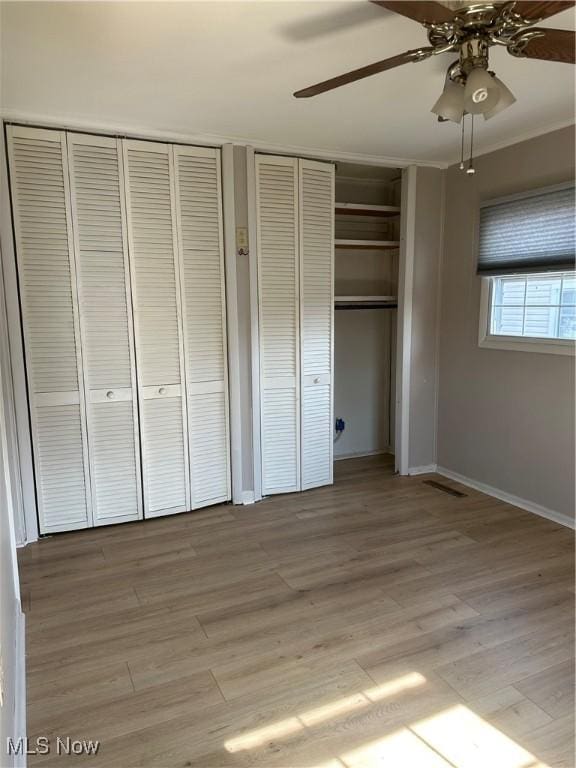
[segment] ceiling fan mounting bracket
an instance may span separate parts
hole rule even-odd
[[[481,73],[475,70],[489,70],[489,49],[493,46],[503,46],[513,56],[575,64],[574,33],[566,30],[550,29],[535,29],[534,25],[549,17],[576,5],[576,0],[528,0],[474,2],[453,12],[443,3],[432,0],[371,0],[376,4],[418,22],[426,29],[429,45],[407,51],[350,71],[295,92],[296,98],[307,98],[409,63],[416,63],[443,53],[458,52],[459,58],[448,69],[448,79],[454,83],[465,84],[471,74],[477,80]],[[509,105],[514,101],[509,91],[506,97]],[[499,84],[501,90],[506,86]]]
[[[507,49],[510,54],[516,57],[526,57],[525,49],[529,42],[534,39],[545,36],[545,31],[540,29],[528,29],[518,33],[515,37],[508,42]]]
[[[413,63],[417,63],[433,56],[452,51],[456,49],[456,44],[450,41],[442,45],[438,45],[433,48],[423,48],[413,51],[411,57]]]
[[[515,26],[517,29],[536,24],[547,18],[547,15],[535,16],[528,18],[523,17],[518,11],[519,3],[515,1],[507,3],[501,7],[499,15],[506,20],[507,24],[511,26]]]
[[[434,50],[413,60],[419,61],[432,55],[458,49],[460,53],[459,71],[456,77],[449,73],[449,78],[456,82],[462,82],[472,69],[479,68],[487,69],[489,48],[495,45],[505,46],[509,53],[517,57],[524,57],[526,47],[531,40],[545,35],[545,31],[532,29],[532,25],[541,19],[526,19],[516,10],[518,3],[514,0],[503,5],[489,3],[475,4],[458,11],[450,22],[424,22],[429,42]]]

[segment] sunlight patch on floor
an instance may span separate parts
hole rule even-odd
[[[451,764],[425,744],[413,733],[406,727],[383,738],[357,748],[341,756],[343,764],[348,768],[411,768],[455,768]]]
[[[282,738],[307,727],[311,727],[362,708],[367,707],[376,702],[406,690],[420,686],[426,683],[426,678],[418,673],[414,672],[389,682],[341,699],[262,728],[254,730],[225,742],[225,748],[232,753],[257,747],[275,739]]]
[[[533,755],[464,705],[458,705],[411,725],[411,730],[435,750],[446,757],[457,768],[516,768],[547,768],[544,764],[539,762]]]
[[[463,704],[457,704],[392,732],[383,737],[357,747],[325,762],[317,764],[316,768],[550,768],[547,765]],[[421,686],[427,682],[422,674],[414,672],[383,684],[340,699],[262,728],[256,729],[225,742],[225,748],[231,753],[258,748],[301,731],[355,712],[396,694]]]
[[[457,705],[390,734],[385,737],[363,745],[340,756],[341,763],[347,768],[435,768],[550,768],[546,764],[539,761],[536,757],[463,705]]]

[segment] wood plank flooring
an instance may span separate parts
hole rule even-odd
[[[337,462],[335,486],[271,499],[246,507],[227,506],[140,523],[54,536],[19,551],[27,628],[28,735],[100,740],[99,752],[93,757],[30,756],[29,765],[73,765],[223,768],[232,766],[390,768],[574,768],[573,698],[574,560],[572,531],[439,477],[428,476],[466,493],[460,499],[413,478],[394,477],[390,456]]]

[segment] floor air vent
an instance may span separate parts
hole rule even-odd
[[[432,480],[424,480],[423,483],[443,492],[456,497],[465,497],[468,495],[460,491],[454,489],[442,483]]]

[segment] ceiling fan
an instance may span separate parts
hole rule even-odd
[[[377,5],[418,22],[427,30],[429,45],[410,50],[294,92],[296,98],[307,98],[410,62],[419,62],[436,55],[453,51],[459,53],[459,58],[448,67],[444,91],[432,109],[440,121],[449,120],[460,124],[465,114],[483,114],[487,120],[514,103],[515,98],[506,86],[488,70],[488,57],[490,46],[504,46],[512,56],[575,64],[575,33],[571,31],[534,27],[541,21],[575,5],[574,0],[541,2],[537,0],[522,0],[502,3],[490,2],[437,2],[433,0],[370,0]]]

